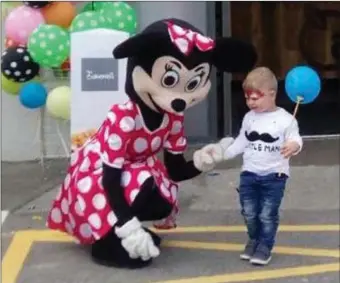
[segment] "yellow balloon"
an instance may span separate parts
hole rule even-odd
[[[55,118],[68,120],[70,119],[71,97],[71,88],[67,86],[62,86],[54,89],[48,94],[47,99],[46,106],[47,110],[51,116],[55,117]]]
[[[19,82],[15,82],[8,79],[2,74],[1,76],[2,90],[4,90],[7,94],[18,95],[20,90],[26,83],[33,82],[33,81],[37,82],[39,81],[39,77],[38,76],[31,80],[23,83]]]
[[[1,75],[1,79],[2,87],[3,91],[4,91],[9,94],[17,95],[19,93],[20,89],[23,85],[23,83],[17,82],[12,81],[8,79],[3,75]]]
[[[4,20],[13,9],[18,7],[22,5],[23,4],[19,2],[7,1],[2,1],[1,4],[1,19]]]

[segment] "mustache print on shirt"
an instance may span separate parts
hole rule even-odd
[[[259,141],[258,140],[262,141],[266,143],[272,143],[280,139],[279,138],[279,137],[276,138],[272,136],[268,133],[259,134],[257,131],[253,131],[249,133],[246,130],[245,135],[249,142]]]

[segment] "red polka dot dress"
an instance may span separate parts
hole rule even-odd
[[[187,144],[183,128],[184,116],[166,113],[159,128],[151,132],[146,128],[138,106],[132,100],[127,103],[113,106],[109,112],[106,119],[94,137],[81,148],[72,153],[67,175],[53,204],[48,217],[47,224],[49,228],[65,232],[73,236],[83,244],[90,244],[104,236],[113,226],[117,221],[114,211],[110,206],[102,185],[102,166],[103,162],[112,167],[123,169],[121,184],[124,189],[126,201],[131,205],[140,191],[141,186],[148,177],[153,176],[162,196],[174,205],[177,213],[177,198],[178,184],[169,179],[165,166],[157,159],[156,154],[164,148],[173,153],[183,153]]]

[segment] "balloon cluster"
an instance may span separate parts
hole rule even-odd
[[[70,27],[70,32],[75,32],[94,29],[97,28],[104,28],[126,32],[130,34],[130,35],[135,34],[137,26],[137,20],[136,11],[128,4],[124,2],[108,2],[94,1],[86,4],[83,8],[80,14],[75,17]]]
[[[128,4],[123,2],[86,2],[81,12],[77,14],[75,5],[70,2],[48,1],[23,1],[20,6],[14,6],[5,19],[5,49],[1,58],[1,67],[2,87],[4,91],[10,94],[19,94],[19,101],[27,108],[34,109],[46,105],[51,115],[68,120],[69,106],[60,107],[69,101],[70,89],[66,87],[57,88],[49,94],[44,86],[40,83],[39,74],[43,68],[55,70],[69,71],[71,66],[69,61],[70,49],[70,33],[100,28],[123,31],[131,35],[135,33],[137,26],[137,19],[135,10]],[[58,95],[62,98],[52,98]]]

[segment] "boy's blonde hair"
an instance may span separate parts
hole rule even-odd
[[[269,68],[265,67],[257,67],[248,73],[242,85],[243,89],[262,89],[264,88],[272,90],[276,93],[278,88],[278,84],[277,79],[275,75]]]

